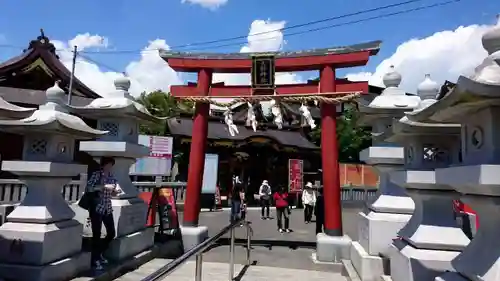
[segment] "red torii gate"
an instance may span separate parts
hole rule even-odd
[[[247,54],[243,53],[227,54],[176,52],[160,50],[160,55],[176,72],[189,72],[198,74],[197,83],[171,87],[171,95],[178,98],[187,98],[196,101],[193,123],[193,129],[190,153],[187,188],[184,211],[184,226],[198,226],[201,194],[208,126],[209,98],[246,98],[250,99],[275,94],[278,98],[291,97],[318,96],[331,97],[340,96],[349,93],[368,93],[368,82],[351,82],[344,80],[336,79],[335,70],[339,68],[362,66],[367,64],[369,57],[378,53],[381,41],[375,41],[367,43],[348,46],[293,52]],[[343,236],[342,229],[341,196],[336,128],[336,104],[323,102],[321,106],[321,145],[325,210],[325,233],[332,236]],[[269,76],[264,77],[269,87],[256,89],[254,79],[251,86],[227,86],[222,83],[212,83],[213,73],[251,73],[255,75],[255,64],[258,57],[267,59],[266,65],[270,70]],[[312,71],[319,70],[320,81],[303,84],[287,85],[274,85],[274,72]]]

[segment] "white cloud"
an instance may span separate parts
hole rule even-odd
[[[170,68],[164,60],[160,58],[157,52],[150,50],[161,48],[168,49],[169,47],[164,40],[157,39],[150,42],[148,46],[144,48],[139,60],[130,62],[127,66],[125,72],[127,76],[131,79],[131,87],[130,91],[132,95],[137,96],[144,91],[148,92],[158,90],[169,91],[170,85],[182,83],[179,76]],[[113,80],[124,74],[112,71],[105,71],[97,65],[78,56],[75,68],[75,76],[88,86],[99,94],[103,96],[110,92],[114,89]],[[53,40],[53,43],[59,51],[60,59],[67,68],[71,70],[72,60],[72,46],[77,45],[80,52],[92,48],[107,48],[109,40],[105,37],[98,35],[93,35],[87,34],[80,34],[66,43],[61,41]],[[84,52],[84,56],[88,56]]]
[[[189,3],[202,6],[202,7],[214,10],[226,4],[227,4],[228,0],[183,0],[180,2],[185,3]]]
[[[415,38],[402,43],[390,57],[382,61],[376,68],[374,73],[367,72],[353,73],[346,75],[350,80],[357,81],[365,81],[369,80],[369,83],[376,86],[383,86],[382,77],[389,69],[392,64],[402,76],[402,81],[401,86],[406,92],[415,93],[418,85],[423,79],[425,74],[430,74],[433,80],[439,83],[444,83],[445,80],[455,81],[461,75],[469,75],[473,73],[474,68],[480,64],[487,54],[483,48],[481,42],[482,35],[493,26],[483,25],[471,25],[469,26],[461,26],[453,30],[437,32],[431,36],[421,39]]]
[[[247,37],[247,44],[240,49],[240,53],[265,52],[273,52],[281,50],[286,43],[283,32],[281,30],[285,27],[286,21],[254,20],[250,26],[249,34]],[[250,84],[250,74],[214,74],[214,81],[219,82],[224,82],[228,85],[246,85]],[[299,82],[303,80],[297,73],[276,73],[276,84],[291,84]]]
[[[250,26],[249,33],[247,37],[247,44],[240,49],[240,53],[269,52],[275,52],[281,50],[286,43],[282,30],[287,22],[283,21],[259,20],[254,20]],[[250,74],[214,74],[214,82],[225,82],[226,85],[248,85],[251,83]],[[276,73],[275,80],[276,84],[291,84],[303,82],[303,79],[297,73]],[[263,102],[262,104],[265,112],[267,111],[269,106],[269,102]],[[221,102],[228,102],[228,99],[217,99]]]

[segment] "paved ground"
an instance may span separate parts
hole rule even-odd
[[[278,269],[274,267],[256,265],[248,266],[237,264],[235,267],[235,276],[234,280],[239,281],[264,281],[275,280],[298,281],[347,281],[346,278],[337,273],[296,269]],[[229,267],[227,263],[203,262],[203,280],[229,280]],[[135,271],[125,275],[115,280],[124,281],[135,281],[140,280],[153,272],[168,262],[168,260],[157,259],[145,264]],[[190,281],[194,280],[195,264],[193,261],[189,261],[169,276],[162,280]]]
[[[277,226],[275,218],[275,211],[271,209],[271,220],[260,220],[260,210],[253,209],[248,211],[247,218],[252,224],[254,235],[252,239],[257,243],[268,241],[274,242],[285,241],[287,245],[295,242],[299,245],[316,243],[315,227],[315,223],[305,224],[303,218],[303,209],[293,209],[290,218],[290,226],[293,231],[292,233],[280,234],[277,230]],[[229,210],[222,210],[224,211],[202,212],[200,216],[200,225],[208,226],[210,235],[214,235],[224,227],[229,224]],[[343,207],[343,225],[344,233],[350,236],[353,240],[357,240],[357,221],[358,213],[363,208],[357,207]],[[236,237],[241,239],[245,238],[245,228],[241,228],[236,231]]]

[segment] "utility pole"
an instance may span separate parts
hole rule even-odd
[[[68,105],[71,105],[72,94],[74,78],[75,67],[76,63],[77,53],[77,47],[75,44],[73,52],[72,66],[70,79],[69,83],[68,94],[68,102],[67,100]]]

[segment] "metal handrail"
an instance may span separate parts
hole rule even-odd
[[[172,273],[194,256],[196,257],[195,281],[202,281],[202,258],[203,252],[218,241],[226,233],[230,232],[230,243],[229,280],[232,281],[234,277],[234,259],[235,237],[235,228],[243,224],[246,228],[247,241],[246,250],[247,265],[251,264],[250,258],[251,244],[251,238],[253,231],[248,222],[243,219],[239,219],[225,227],[218,233],[192,248],[178,258],[170,262],[153,273],[141,280],[142,281],[158,281]]]

